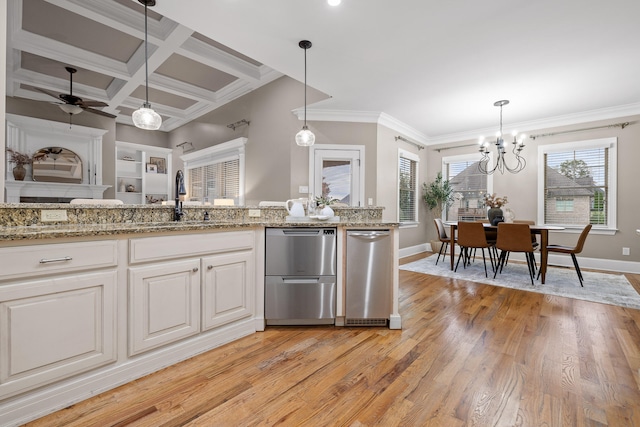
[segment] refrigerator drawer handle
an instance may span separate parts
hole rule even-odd
[[[315,278],[283,278],[283,283],[301,283],[299,284],[308,283],[319,283],[320,279],[319,277]]]
[[[389,232],[367,232],[357,233],[352,232],[348,233],[348,236],[361,237],[366,237],[371,238],[376,237],[385,236],[389,235]]]
[[[295,230],[282,230],[283,234],[290,235],[297,235],[306,236],[313,235],[317,235],[319,234],[319,230],[311,230],[307,231]]]

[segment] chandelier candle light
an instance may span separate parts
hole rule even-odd
[[[497,170],[503,175],[505,170],[511,173],[517,173],[524,169],[526,165],[526,161],[520,154],[525,146],[524,141],[527,136],[523,134],[518,137],[517,132],[513,131],[512,152],[515,155],[516,163],[515,167],[510,167],[505,160],[506,148],[502,131],[502,106],[509,104],[508,100],[495,101],[494,106],[500,107],[500,129],[497,135],[495,144],[497,152],[496,164],[492,166],[489,148],[490,143],[481,137],[479,141],[479,152],[483,155],[478,166],[480,172],[491,175]]]
[[[308,129],[306,121],[307,99],[307,59],[306,53],[309,48],[311,48],[312,44],[309,40],[303,40],[298,43],[300,48],[304,49],[305,66],[304,67],[304,124],[301,131],[298,132],[295,137],[296,144],[300,146],[310,146],[314,144],[315,140],[315,135]]]
[[[160,115],[152,109],[148,99],[148,46],[147,10],[148,6],[155,6],[157,0],[137,0],[144,5],[145,15],[145,97],[145,101],[142,107],[132,113],[132,118],[133,122],[136,127],[147,130],[158,130],[162,123],[162,119]]]

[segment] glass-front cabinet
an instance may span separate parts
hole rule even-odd
[[[120,141],[116,141],[116,180],[115,184],[116,192],[116,199],[122,200],[126,204],[160,204],[171,197],[171,158],[172,149],[132,143]]]

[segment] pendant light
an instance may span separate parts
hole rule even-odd
[[[136,127],[147,130],[158,130],[162,123],[162,117],[152,109],[148,99],[148,43],[147,39],[148,35],[147,22],[148,19],[147,14],[147,10],[148,6],[155,6],[156,2],[155,0],[137,0],[145,6],[145,102],[141,108],[133,112],[132,117],[133,122]]]
[[[311,42],[307,40],[303,40],[298,43],[300,48],[304,49],[305,56],[304,79],[304,124],[301,131],[298,132],[295,137],[296,144],[300,146],[310,146],[314,144],[315,140],[315,135],[308,129],[306,121],[307,95],[307,66],[306,53],[308,49],[312,46]]]

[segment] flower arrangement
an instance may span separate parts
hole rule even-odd
[[[21,166],[31,164],[33,163],[33,158],[29,155],[21,153],[10,148],[5,149],[9,154],[9,161],[17,166]]]
[[[319,196],[315,198],[316,205],[319,206],[331,205],[332,204],[339,201],[339,200],[328,196],[322,195],[324,196]]]
[[[505,205],[507,204],[508,200],[507,201],[507,196],[501,197],[497,197],[495,192],[492,194],[485,194],[484,197],[484,201],[485,205],[490,207],[493,208],[500,208]]]

